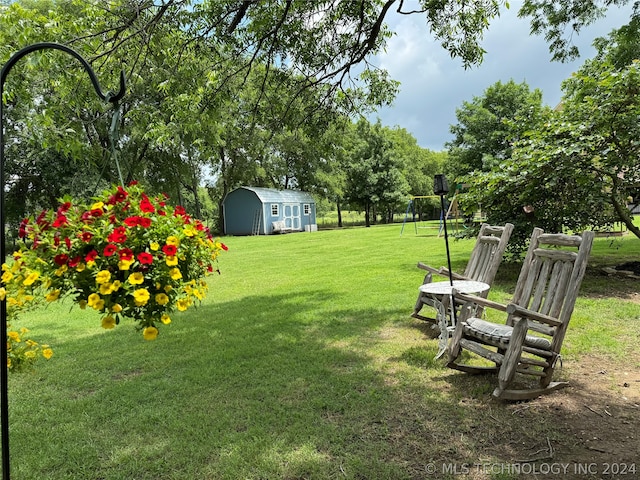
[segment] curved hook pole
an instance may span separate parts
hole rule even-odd
[[[14,54],[3,67],[0,76],[0,84],[4,85],[5,80],[8,73],[15,63],[28,54],[35,51],[49,49],[55,49],[63,51],[73,56],[80,62],[87,72],[97,94],[102,100],[113,103],[117,102],[124,96],[126,89],[126,81],[124,71],[121,71],[120,78],[120,84],[119,91],[115,94],[111,94],[111,92],[103,93],[98,80],[92,68],[89,64],[79,53],[67,46],[55,43],[42,42],[44,43],[36,43],[23,48]]]
[[[53,49],[64,51],[79,60],[89,76],[97,94],[101,100],[111,103],[116,107],[118,102],[125,94],[126,84],[124,71],[121,71],[119,91],[115,94],[111,92],[103,93],[95,73],[87,61],[78,53],[69,47],[55,43],[36,43],[23,48],[14,54],[10,58],[0,71],[0,265],[6,260],[5,217],[4,137],[3,100],[4,84],[7,76],[12,67],[23,57],[32,52],[40,50]],[[5,301],[0,301],[0,425],[2,472],[2,480],[10,480],[9,429],[8,400],[8,373],[7,362],[8,354],[6,338],[7,334],[7,310]]]

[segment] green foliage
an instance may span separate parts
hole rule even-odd
[[[453,140],[447,143],[451,165],[447,173],[454,178],[476,171],[489,171],[511,157],[514,143],[523,137],[527,131],[535,127],[546,109],[542,107],[542,92],[537,89],[531,92],[526,82],[518,84],[511,80],[506,83],[498,82],[486,89],[482,96],[473,98],[472,102],[464,102],[462,107],[456,110],[458,124],[450,126],[451,132],[454,136]]]
[[[543,34],[545,39],[548,43],[553,60],[565,61],[575,59],[580,55],[577,47],[571,43],[572,34],[578,34],[582,28],[591,24],[603,16],[609,6],[615,5],[619,6],[628,4],[631,0],[607,0],[603,2],[596,0],[558,0],[554,1],[536,0],[525,0],[519,11],[519,17],[531,17],[531,33],[536,34]]]

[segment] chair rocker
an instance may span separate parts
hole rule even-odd
[[[451,277],[455,280],[469,280],[481,282],[491,285],[495,277],[514,227],[510,222],[502,226],[493,226],[483,223],[480,228],[476,243],[473,249],[463,275],[453,272]],[[412,316],[417,319],[437,324],[437,319],[419,314],[424,305],[434,306],[429,296],[419,292]],[[416,266],[428,272],[424,277],[423,284],[432,283],[434,274],[449,279],[449,269],[443,266],[438,269],[420,262]],[[486,298],[488,290],[480,296]]]
[[[568,382],[552,382],[555,366],[560,357],[560,351],[586,268],[594,237],[594,232],[586,231],[580,235],[546,234],[540,228],[534,228],[529,247],[518,279],[512,301],[509,305],[504,305],[476,296],[463,294],[453,291],[456,302],[465,302],[448,348],[448,367],[472,374],[492,372],[498,373],[498,385],[493,393],[494,397],[506,400],[522,400],[531,399],[567,386]],[[507,314],[506,324],[499,324],[477,318],[473,313],[476,305],[501,311]],[[458,362],[463,349],[493,362],[494,366],[483,367]],[[521,386],[522,382],[516,374],[527,376],[529,385]],[[538,379],[538,385],[531,386],[531,378]]]

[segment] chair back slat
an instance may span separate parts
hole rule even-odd
[[[499,267],[514,226],[508,223],[504,226],[493,226],[486,224],[482,224],[474,247],[464,273],[464,276],[469,279],[486,283],[491,285]]]
[[[593,232],[584,231],[582,235],[544,234],[539,229],[535,229],[516,287],[513,302],[518,305],[558,319],[562,324],[551,330],[553,336],[552,343],[560,345],[575,305],[579,288],[586,269],[586,261],[590,252],[594,236]]]

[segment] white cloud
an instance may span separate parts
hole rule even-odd
[[[449,132],[449,125],[456,123],[455,111],[462,103],[482,94],[490,86],[498,81],[506,82],[512,79],[517,83],[526,82],[531,89],[540,89],[543,93],[543,102],[554,107],[561,99],[560,84],[595,52],[591,46],[595,37],[607,35],[611,30],[628,22],[631,6],[622,9],[612,8],[604,19],[583,30],[579,37],[573,37],[574,42],[580,49],[582,57],[576,61],[566,64],[551,62],[547,44],[542,37],[530,36],[528,20],[516,17],[520,2],[511,2],[511,9],[503,13],[501,17],[493,20],[483,42],[483,46],[487,52],[482,66],[464,70],[459,59],[453,59],[430,35],[423,15],[391,15],[387,20],[396,34],[388,43],[386,54],[380,56],[372,62],[389,71],[391,77],[401,82],[401,90],[393,106],[382,109],[371,117],[373,121],[378,116],[384,125],[404,127],[416,137],[420,145],[435,150],[444,149],[444,143],[452,138]]]

